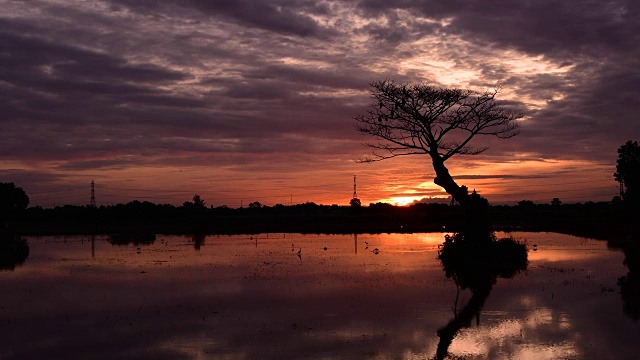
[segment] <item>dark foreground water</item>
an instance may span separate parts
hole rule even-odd
[[[454,280],[446,278],[436,255],[444,234],[337,235],[264,234],[256,236],[208,236],[204,238],[160,236],[150,245],[113,245],[104,237],[30,237],[31,254],[24,264],[12,270],[0,272],[0,359],[434,359],[439,340],[437,331],[449,323],[470,298],[469,290],[458,291]],[[551,233],[513,233],[516,238],[536,245],[537,251],[529,250],[529,269],[511,279],[498,279],[477,318],[458,332],[449,347],[450,359],[637,359],[640,355],[640,324],[625,315],[616,279],[627,273],[622,252],[607,249],[605,242]]]

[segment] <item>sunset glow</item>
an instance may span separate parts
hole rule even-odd
[[[358,175],[357,194],[364,205],[377,202],[406,205],[435,198],[448,202],[448,195],[432,182],[434,175],[428,155],[397,158],[374,164],[356,163],[370,153],[361,143],[369,141],[353,129],[353,116],[365,113],[371,104],[369,83],[379,80],[461,87],[480,91],[501,87],[497,99],[522,114],[520,135],[506,141],[480,136],[471,142],[476,146],[490,145],[490,149],[477,157],[452,157],[447,163],[455,180],[496,203],[513,203],[525,199],[546,203],[556,196],[565,202],[609,201],[619,192],[613,177],[617,148],[627,140],[640,138],[635,99],[637,91],[637,12],[627,4],[557,4],[551,7],[539,2],[492,5],[415,4],[411,2],[251,2],[225,3],[194,1],[135,2],[114,0],[78,1],[43,0],[35,3],[1,1],[2,45],[0,91],[3,95],[0,149],[0,182],[13,182],[24,188],[34,205],[88,204],[90,181],[95,180],[98,206],[137,200],[180,205],[198,193],[211,205],[236,207],[255,200],[267,205],[305,203],[347,205],[353,194],[353,175]]]

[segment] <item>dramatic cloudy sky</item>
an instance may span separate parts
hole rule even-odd
[[[404,157],[373,164],[354,163],[369,151],[360,144],[368,140],[354,129],[352,117],[365,111],[370,103],[370,82],[383,79],[485,90],[501,84],[500,100],[524,112],[520,135],[510,140],[477,139],[476,144],[489,143],[492,147],[482,156],[453,158],[448,162],[455,178],[497,203],[527,199],[548,203],[555,196],[566,202],[610,200],[617,190],[613,177],[618,146],[631,139],[640,140],[640,1],[566,1],[558,0],[498,1],[364,0],[360,1],[140,0],[0,0],[0,182],[15,182],[26,190],[34,205],[84,204],[89,202],[89,183],[95,179],[98,205],[136,200],[180,204],[198,192],[211,205],[239,206],[241,202],[347,204],[352,195],[353,174],[358,175],[358,195],[365,204],[382,200],[401,204],[418,199],[445,195],[432,183],[433,173],[427,156]]]

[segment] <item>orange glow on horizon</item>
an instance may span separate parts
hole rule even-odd
[[[209,205],[218,206],[224,205],[234,208],[256,201],[272,207],[277,204],[292,205],[310,202],[325,205],[348,205],[353,193],[353,175],[357,174],[357,196],[365,207],[378,201],[404,207],[418,201],[448,203],[449,195],[433,181],[434,175],[427,156],[416,156],[409,159],[400,159],[371,164],[356,164],[347,158],[337,162],[318,161],[317,166],[297,172],[286,172],[287,164],[268,164],[263,168],[184,166],[148,166],[113,168],[97,170],[62,170],[54,164],[41,164],[40,168],[58,177],[47,185],[24,187],[33,205],[88,205],[90,181],[95,180],[98,205],[125,203],[135,200],[180,205],[198,193]],[[457,183],[468,187],[470,191],[476,190],[493,204],[526,200],[547,204],[556,196],[564,203],[594,201],[609,201],[617,194],[618,186],[612,176],[616,164],[605,164],[580,160],[551,160],[535,158],[532,154],[507,157],[461,157],[448,162],[450,172]],[[32,170],[30,164],[15,164],[17,169]]]

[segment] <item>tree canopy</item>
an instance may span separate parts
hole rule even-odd
[[[12,183],[0,183],[0,211],[5,212],[13,211],[18,210],[25,210],[29,203],[29,198],[25,191],[20,187],[19,187]]]
[[[373,156],[360,160],[364,162],[377,161],[400,156],[419,154],[430,155],[436,176],[433,182],[442,187],[462,205],[468,204],[469,196],[466,187],[457,185],[443,164],[454,155],[477,155],[487,150],[489,146],[471,146],[471,140],[478,135],[491,135],[501,138],[511,138],[519,133],[517,120],[523,116],[497,103],[495,98],[500,89],[484,92],[452,88],[443,88],[420,84],[399,84],[389,79],[372,83],[372,104],[366,114],[354,116],[358,132],[383,140],[380,142],[364,144],[373,150]]]

